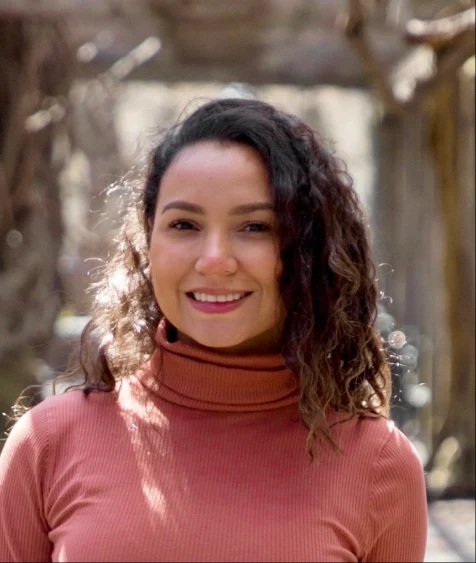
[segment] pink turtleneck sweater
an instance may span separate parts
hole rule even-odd
[[[0,457],[0,561],[303,561],[343,562],[348,561],[423,561],[426,541],[427,515],[424,478],[419,458],[407,438],[385,419],[356,419],[334,426],[333,435],[343,451],[336,454],[326,445],[321,446],[319,461],[311,464],[305,450],[306,431],[299,421],[297,405],[297,382],[279,355],[236,357],[223,356],[179,342],[168,343],[161,328],[158,348],[145,370],[121,382],[116,393],[95,392],[86,397],[80,390],[49,398],[31,410],[15,426]]]

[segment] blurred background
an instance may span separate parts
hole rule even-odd
[[[119,221],[129,171],[140,171],[158,130],[174,122],[185,108],[217,96],[257,97],[303,117],[346,164],[369,216],[381,295],[378,323],[393,363],[394,389],[393,419],[415,444],[426,468],[429,499],[474,498],[475,490],[475,284],[474,216],[475,194],[474,139],[475,1],[443,0],[167,0],[0,0],[0,412],[8,413],[21,391],[32,383],[41,385],[36,401],[50,393],[50,378],[61,373],[88,317],[91,295],[85,291],[95,270],[106,258]],[[4,416],[0,428],[3,436],[6,420]]]

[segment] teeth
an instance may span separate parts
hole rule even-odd
[[[244,293],[241,294],[239,293],[224,295],[210,295],[203,293],[193,293],[194,300],[205,302],[228,302],[235,301],[241,299],[244,295]]]

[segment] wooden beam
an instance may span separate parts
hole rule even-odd
[[[19,17],[45,19],[55,19],[69,17],[77,17],[94,20],[121,16],[125,16],[129,17],[137,13],[143,14],[148,4],[143,0],[65,0],[0,0],[0,17]]]
[[[174,60],[163,60],[160,53],[156,57],[135,68],[127,76],[127,80],[156,81],[174,84],[182,82],[217,82],[221,83],[240,82],[258,86],[274,84],[308,87],[327,85],[337,86],[345,88],[367,88],[367,83],[362,73],[357,71],[351,74],[340,73],[334,68],[322,68],[318,65],[310,71],[304,75],[294,68],[276,69],[270,65],[267,69],[257,65],[218,65],[203,63],[192,63]],[[78,79],[91,79],[106,71],[109,66],[102,61],[93,60],[89,63],[78,66]]]

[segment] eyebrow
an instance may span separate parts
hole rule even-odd
[[[274,211],[274,206],[272,203],[264,202],[258,202],[256,203],[242,204],[231,209],[230,215],[240,215],[256,211],[267,210]],[[190,212],[202,215],[205,215],[205,210],[201,206],[181,200],[174,200],[163,207],[162,214],[171,209],[176,209]]]

